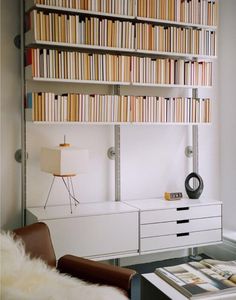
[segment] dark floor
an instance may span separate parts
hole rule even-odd
[[[129,268],[136,270],[138,274],[135,277],[132,282],[132,295],[131,299],[134,300],[140,300],[140,275],[144,273],[149,273],[154,272],[155,269],[160,267],[176,265],[194,260],[188,256],[188,257],[177,258],[164,260],[162,261],[158,261],[149,263],[134,265],[126,266]],[[207,256],[201,253],[200,258],[207,258]],[[149,299],[145,299],[143,300],[147,300]]]

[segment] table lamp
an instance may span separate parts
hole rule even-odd
[[[69,200],[71,213],[72,213],[72,198],[76,206],[80,202],[76,199],[73,185],[72,178],[78,174],[87,172],[88,160],[88,150],[84,149],[80,149],[72,146],[66,142],[64,136],[64,143],[63,143],[56,147],[49,148],[45,148],[45,147],[41,149],[40,162],[41,170],[45,172],[53,175],[53,179],[48,193],[44,208],[46,208],[53,185],[56,177],[61,178],[68,193]]]

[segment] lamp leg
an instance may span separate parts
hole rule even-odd
[[[46,201],[44,207],[44,209],[46,209],[47,203],[49,199],[49,198],[52,188],[53,185],[55,180],[55,176],[53,176],[53,179],[50,187]]]
[[[71,187],[72,191],[73,198],[75,206],[77,206],[77,202],[78,202],[75,197],[75,194],[73,184],[72,177],[69,177]]]
[[[72,212],[71,197],[70,189],[69,184],[68,177],[67,180],[67,184],[64,177],[62,177],[62,179],[67,191],[68,191],[69,199],[71,214]]]
[[[67,179],[67,183],[68,189],[69,199],[71,214],[72,212],[72,205],[71,196],[70,185],[70,181],[68,176]]]
[[[67,176],[67,184],[64,177],[61,177],[66,188],[66,189],[68,192],[70,202],[70,206],[71,212],[72,214],[72,210],[71,199],[72,199],[77,203],[79,204],[79,202],[71,192],[70,189],[69,180]],[[72,189],[74,194],[73,186],[72,184]]]

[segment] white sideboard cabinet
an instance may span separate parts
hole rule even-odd
[[[69,206],[49,206],[45,209],[41,207],[27,208],[27,223],[42,222],[46,223],[49,227],[57,259],[64,254],[71,254],[94,259],[99,260],[137,255],[139,250],[138,245],[138,225],[139,213],[137,209],[120,202],[103,202],[101,203],[96,203],[80,204],[73,208],[73,212],[71,215]]]
[[[117,258],[181,249],[217,244],[222,242],[222,203],[217,201],[196,200],[184,199],[176,201],[168,201],[161,199],[147,199],[143,200],[123,201],[80,204],[74,208],[72,215],[68,206],[50,206],[45,209],[41,207],[27,208],[27,224],[41,221],[46,223],[49,227],[51,234],[57,258],[68,253],[98,260]]]

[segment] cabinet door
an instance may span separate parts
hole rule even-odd
[[[131,213],[115,214],[94,216],[78,217],[72,218],[48,220],[44,221],[49,227],[57,258],[66,254],[70,254],[85,257],[93,257],[103,259],[124,253],[138,252],[138,212],[133,212]]]

